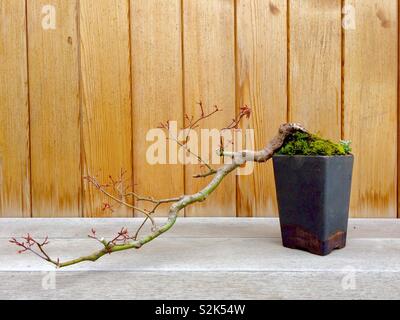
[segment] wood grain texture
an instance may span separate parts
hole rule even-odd
[[[77,27],[77,1],[68,2],[59,0],[55,1],[35,0],[28,2],[28,38],[30,108],[31,150],[32,217],[47,217],[80,216],[81,198],[80,141],[79,106],[78,32]],[[47,5],[55,6],[55,29],[43,29],[42,24],[45,15],[41,9]]]
[[[26,31],[25,1],[6,0],[0,2],[0,110],[0,217],[29,217],[31,213],[30,206],[29,137],[29,110],[28,103]]]
[[[397,44],[398,35],[397,22],[397,1],[393,0],[384,1],[369,0],[365,1],[345,1],[354,7],[356,14],[356,30],[345,30],[344,55],[344,138],[352,140],[352,146],[355,157],[351,202],[350,206],[352,215],[359,217],[396,217],[397,195],[397,78],[398,49]]]
[[[86,0],[80,2],[80,35],[82,100],[83,118],[83,156],[84,174],[96,175],[100,181],[107,181],[109,175],[115,177],[119,175],[122,170],[126,170],[125,176],[127,180],[124,186],[132,185],[132,131],[131,88],[129,30],[129,1],[106,0],[100,1]],[[131,216],[134,212],[123,207],[113,208],[114,212],[101,210],[103,201],[108,201],[85,182],[84,189],[84,216],[102,216],[106,215],[121,216]]]
[[[224,111],[217,114],[203,122],[203,128],[220,129],[226,126],[235,114],[235,71],[234,16],[234,1],[230,0],[217,1],[199,0],[183,0],[184,59],[185,111],[188,115],[200,115],[199,106],[195,104],[202,101],[207,112],[212,111],[215,104]],[[236,179],[234,174],[225,178],[214,194],[205,202],[186,208],[186,216],[206,216],[212,214],[218,216],[236,216]],[[199,165],[186,165],[185,172],[185,194],[195,193],[208,182],[210,178],[200,179],[192,179],[193,175],[199,172]],[[210,153],[216,151],[210,148]]]
[[[225,272],[215,272],[211,271],[199,272],[182,271],[154,272],[107,271],[99,272],[56,272],[56,289],[43,290],[42,282],[50,278],[43,278],[49,273],[35,272],[0,272],[0,298],[5,300],[18,299],[75,299],[80,300],[103,299],[132,299],[165,300],[172,299],[227,300],[226,304],[230,304],[232,300],[249,299],[309,299],[313,300],[326,299],[398,299],[400,280],[399,273],[391,272],[372,271],[355,273],[356,290],[350,289],[344,290],[342,286],[346,279],[346,269],[343,271],[325,271],[319,272],[307,271],[303,272],[293,271],[237,272],[233,271]],[[347,274],[352,275],[352,268]]]
[[[224,110],[204,123],[205,128],[223,128],[243,104],[248,104],[255,112],[242,128],[255,127],[255,147],[262,147],[275,132],[278,125],[286,120],[301,122],[309,129],[335,140],[342,138],[352,140],[355,159],[351,214],[356,217],[396,217],[400,200],[398,169],[400,162],[398,113],[399,105],[398,0],[359,0],[159,0],[70,0],[1,0],[0,5],[0,216],[58,216],[133,216],[132,210],[117,208],[112,212],[100,210],[105,198],[82,181],[82,175],[96,175],[102,182],[126,169],[127,184],[132,184],[139,193],[162,197],[195,192],[205,185],[208,179],[191,179],[199,170],[199,165],[150,165],[142,155],[150,144],[145,138],[147,130],[168,119],[182,123],[184,114],[198,114],[197,101],[202,100],[208,111],[216,104]],[[229,176],[207,201],[186,209],[187,216],[254,216],[275,215],[277,211],[271,163],[256,165],[251,176]],[[341,30],[341,3],[355,7],[356,30]],[[43,5],[54,5],[56,9],[56,30],[42,30]]]
[[[0,240],[4,241],[15,235],[22,235],[29,232],[38,237],[48,236],[50,240],[59,238],[76,240],[81,239],[86,240],[88,233],[92,227],[96,229],[98,234],[106,238],[114,237],[116,232],[125,227],[132,231],[139,227],[144,219],[136,217],[134,218],[60,218],[56,219],[38,218],[28,220],[17,218],[2,218],[0,226]],[[163,234],[162,238],[173,238],[182,240],[190,238],[281,238],[281,233],[278,218],[240,218],[240,219],[221,217],[208,218],[204,217],[190,217],[186,218],[179,218],[173,228]],[[371,239],[400,238],[400,219],[376,219],[350,218],[348,225],[348,239]],[[165,224],[166,217],[155,217],[157,225]],[[149,232],[151,224],[147,224],[142,232]]]
[[[369,298],[384,298],[395,299],[399,296],[400,276],[400,260],[398,254],[400,247],[400,219],[349,219],[347,247],[322,258],[302,251],[284,248],[281,243],[278,219],[272,218],[183,218],[164,236],[148,246],[136,251],[118,253],[103,258],[94,263],[86,263],[59,270],[29,254],[16,255],[15,249],[4,240],[12,235],[23,234],[28,230],[38,237],[48,234],[52,240],[48,248],[53,256],[62,254],[61,258],[76,256],[98,248],[98,244],[84,235],[92,226],[100,235],[110,238],[124,225],[130,228],[143,219],[4,219],[0,226],[0,298],[39,298],[90,299],[94,297],[112,298],[148,298],[213,299],[314,298],[318,299]],[[45,276],[55,275],[56,287],[52,290],[43,290],[42,283],[46,282]],[[43,271],[56,272],[50,274]]]
[[[245,147],[251,149],[261,149],[274,135],[279,125],[286,122],[287,116],[287,7],[287,0],[270,1],[269,5],[265,5],[266,1],[262,0],[251,1],[247,0],[238,0],[237,5],[237,59],[236,63],[237,73],[237,109],[246,104],[251,107],[253,112],[250,120],[244,122],[242,128],[254,128],[254,146]],[[243,176],[238,176],[237,193],[237,210],[238,216],[264,216],[277,214],[277,209],[274,180],[271,162],[261,164],[255,164],[254,171],[251,175]]]
[[[151,165],[146,158],[146,150],[153,142],[146,141],[146,135],[149,129],[157,128],[160,122],[168,120],[176,121],[179,128],[182,127],[183,115],[182,68],[181,23],[181,0],[141,0],[131,2],[131,26],[132,62],[133,132],[133,151],[135,191],[142,195],[152,196],[157,199],[174,197],[184,194],[184,169],[182,164],[157,164]],[[158,212],[163,215],[167,214],[168,206],[163,206]],[[172,160],[167,155],[167,161]]]
[[[289,65],[289,121],[300,122],[310,131],[317,132],[326,137],[337,140],[341,139],[341,0],[307,0],[303,1],[289,0],[290,33],[289,40],[290,44]]]
[[[215,227],[204,233],[202,237],[194,234],[183,239],[172,235],[175,229],[170,229],[170,237],[162,237],[138,250],[120,252],[105,256],[94,263],[81,263],[61,270],[61,272],[70,271],[145,271],[149,272],[176,271],[206,272],[210,271],[223,272],[264,272],[269,271],[328,272],[342,272],[346,267],[351,267],[358,272],[378,271],[385,272],[400,272],[400,260],[397,255],[400,248],[400,234],[375,238],[374,234],[382,234],[382,230],[392,225],[393,220],[389,219],[372,229],[368,237],[362,238],[353,237],[351,233],[358,233],[352,228],[348,228],[349,237],[346,247],[335,251],[323,258],[300,250],[289,249],[282,246],[278,224],[270,224],[263,237],[251,235],[251,227],[257,229],[258,219],[253,219],[252,223],[245,223],[242,227],[246,232],[229,235],[225,233],[215,233]],[[36,257],[28,254],[16,255],[16,248],[12,246],[6,241],[0,241],[0,271],[35,271],[54,270],[53,266],[44,262]],[[59,256],[61,260],[67,259],[92,252],[99,249],[99,244],[91,238],[78,239],[62,236],[57,236],[51,240],[48,251],[51,256]],[[187,234],[196,227],[196,219],[190,219],[186,224]],[[47,233],[47,228],[41,227],[34,236],[39,237]],[[92,227],[97,228],[96,221],[89,219],[88,224]],[[227,224],[232,223],[230,218],[225,218]],[[370,219],[369,223],[372,227],[375,222]],[[6,229],[6,234],[0,235],[2,237],[10,235]],[[239,226],[241,219],[232,218],[238,221]],[[53,225],[58,223],[54,218]],[[24,230],[20,229],[19,235]],[[25,221],[28,227],[29,221]]]

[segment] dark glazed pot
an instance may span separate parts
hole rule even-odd
[[[283,245],[289,248],[302,249],[318,255],[327,255],[334,249],[344,248],[346,239],[353,161],[353,155],[341,156],[300,156],[274,155],[273,162],[276,188]]]

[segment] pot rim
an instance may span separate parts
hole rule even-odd
[[[330,156],[322,155],[292,155],[278,154],[274,154],[273,157],[289,157],[314,158],[341,158],[354,157],[354,155],[350,153],[351,154],[341,155],[334,155]]]

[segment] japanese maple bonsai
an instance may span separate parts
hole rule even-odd
[[[346,242],[346,238],[351,184],[353,161],[348,140],[335,143],[312,134],[298,131],[287,137],[285,142],[273,157],[273,162],[283,246],[287,247],[305,250],[318,255],[327,255],[334,249],[344,248]]]
[[[144,218],[143,223],[131,234],[126,227],[118,231],[112,239],[105,239],[97,234],[93,228],[88,236],[99,242],[101,248],[91,254],[64,261],[57,258],[52,258],[45,249],[49,242],[47,237],[39,240],[28,234],[20,239],[13,238],[9,241],[18,246],[20,253],[28,251],[59,268],[68,266],[87,261],[96,261],[102,256],[120,251],[140,248],[170,229],[176,221],[179,212],[184,208],[194,203],[204,201],[219,185],[224,178],[233,171],[249,161],[258,162],[266,162],[277,152],[284,153],[290,146],[299,133],[304,134],[304,137],[313,137],[301,125],[294,123],[287,123],[280,126],[277,134],[263,149],[256,151],[245,150],[241,151],[226,151],[222,137],[218,152],[219,156],[230,159],[230,161],[217,168],[212,167],[198,155],[194,155],[200,162],[203,168],[206,168],[206,172],[200,172],[192,177],[199,179],[207,177],[213,177],[201,190],[193,194],[181,195],[165,199],[156,199],[150,196],[143,196],[125,188],[123,171],[117,179],[110,176],[110,180],[106,182],[100,182],[93,176],[85,177],[87,182],[109,199],[110,203],[105,203],[103,209],[112,209],[115,204],[125,206],[143,214]],[[183,129],[188,133],[198,127],[200,123],[221,110],[215,105],[211,111],[207,112],[200,101],[199,106],[200,113],[197,117],[185,115],[185,124]],[[236,130],[241,120],[250,116],[252,110],[247,106],[242,106],[236,117],[222,130]],[[161,205],[170,205],[167,220],[159,226],[153,218],[154,213],[158,210]],[[285,200],[280,193],[285,183],[278,174],[278,189],[280,208],[283,214],[285,207],[281,202]],[[184,139],[180,140],[176,137],[168,137],[174,140],[189,153],[194,153],[186,146],[189,134]],[[151,232],[141,235],[144,226],[148,221],[151,225]],[[170,121],[160,123],[159,127],[166,130],[170,130]],[[276,158],[277,169],[283,162]],[[145,202],[148,206],[140,206]]]

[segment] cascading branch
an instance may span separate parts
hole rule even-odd
[[[132,191],[124,190],[124,171],[116,180],[109,176],[109,181],[103,185],[94,176],[84,177],[88,182],[111,201],[103,204],[103,210],[113,210],[114,205],[120,205],[128,207],[144,214],[145,218],[140,226],[132,235],[126,227],[117,232],[114,238],[107,240],[97,235],[96,230],[92,229],[88,237],[96,241],[101,245],[100,249],[88,255],[61,262],[60,258],[51,258],[45,249],[49,242],[47,237],[42,241],[38,241],[29,234],[20,239],[12,238],[10,242],[19,247],[18,253],[31,252],[40,258],[60,268],[69,266],[86,261],[96,261],[104,255],[131,249],[138,249],[167,231],[175,224],[179,211],[193,203],[204,201],[219,185],[224,178],[247,161],[266,162],[280,149],[281,153],[292,141],[304,140],[311,135],[301,125],[294,123],[281,124],[275,137],[261,150],[256,151],[244,150],[236,152],[229,152],[224,150],[224,146],[222,140],[218,153],[222,157],[228,157],[232,160],[229,164],[225,164],[218,168],[213,168],[207,163],[207,172],[195,175],[194,178],[201,178],[212,176],[211,181],[202,189],[196,193],[189,195],[181,195],[173,198],[159,199],[139,195]],[[200,122],[221,110],[215,105],[213,111],[206,113],[200,101],[200,116],[196,118],[185,115],[186,123],[185,127],[188,137],[190,132],[198,126]],[[162,225],[158,226],[152,216],[161,204],[170,204],[167,221]],[[223,130],[230,130],[237,129],[241,120],[250,116],[251,110],[248,106],[240,107],[239,114]],[[152,205],[152,209],[148,210],[132,204],[125,200],[130,197],[137,203],[147,203]],[[151,232],[140,237],[140,232],[147,221],[151,223]],[[168,125],[169,121],[165,121],[161,127],[166,130],[170,129]],[[175,141],[185,148],[187,140],[183,138],[183,142]],[[202,164],[206,164],[200,157],[196,155]],[[285,142],[285,147],[281,148]]]

